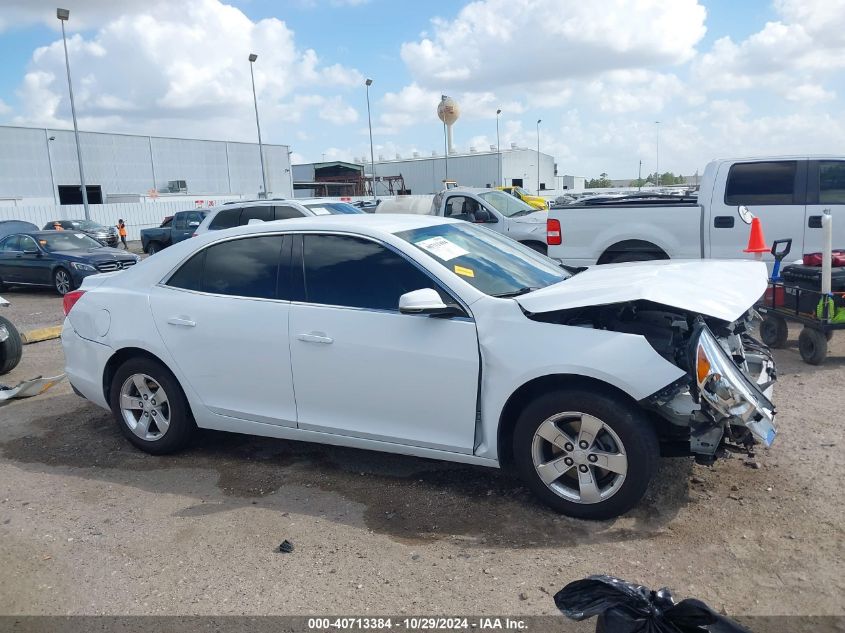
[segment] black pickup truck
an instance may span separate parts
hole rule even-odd
[[[166,218],[159,227],[143,229],[140,231],[143,251],[152,255],[170,245],[191,237],[208,212],[203,210],[178,211],[174,216]]]

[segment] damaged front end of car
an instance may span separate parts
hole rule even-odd
[[[727,451],[750,453],[755,445],[771,446],[776,434],[774,422],[776,410],[771,398],[776,377],[776,367],[769,349],[753,336],[760,316],[752,309],[735,322],[727,323],[690,314],[689,333],[682,353],[678,349],[677,364],[687,372],[687,376],[646,399],[642,404],[673,426],[668,435],[673,436],[675,447],[683,452],[679,442],[702,463],[710,463]]]

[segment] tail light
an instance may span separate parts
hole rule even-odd
[[[562,244],[562,233],[560,221],[556,219],[547,219],[547,243],[549,246]]]
[[[65,316],[67,316],[79,299],[85,294],[85,290],[75,290],[65,294],[63,297],[63,309]]]

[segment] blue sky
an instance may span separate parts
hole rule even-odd
[[[660,169],[691,173],[716,156],[841,151],[845,137],[840,90],[845,74],[845,0],[607,0],[601,3],[561,0],[398,1],[394,0],[179,0],[64,0],[71,12],[69,43],[81,129],[253,141],[254,131],[247,53],[257,52],[256,79],[265,141],[290,144],[296,160],[349,159],[369,154],[364,77],[374,78],[371,97],[376,153],[389,157],[442,150],[442,130],[434,112],[440,94],[450,94],[462,105],[462,115],[455,127],[456,146],[463,150],[495,144],[495,109],[502,107],[501,143],[535,147],[537,118],[542,119],[542,147],[557,158],[560,172],[593,177],[604,170],[616,178],[632,177],[641,158],[646,172],[654,168],[655,120],[660,120]],[[68,127],[71,121],[54,0],[0,0],[0,123]]]

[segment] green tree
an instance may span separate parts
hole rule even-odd
[[[606,172],[602,172],[598,178],[594,178],[587,181],[584,188],[608,188],[613,186],[611,180]]]

